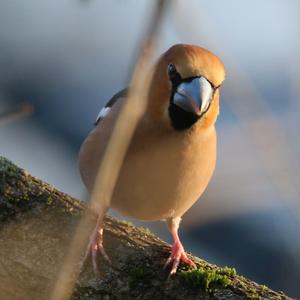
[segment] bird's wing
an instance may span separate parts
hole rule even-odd
[[[91,192],[98,170],[99,164],[102,159],[106,149],[107,143],[110,137],[119,113],[120,109],[122,106],[122,102],[127,96],[128,89],[124,89],[117,93],[116,93],[100,111],[95,122],[95,126],[92,130],[88,135],[85,140],[81,146],[79,154],[79,159],[80,171],[82,179],[86,186]]]
[[[114,95],[100,111],[97,116],[95,123],[95,125],[98,125],[99,121],[105,117],[109,112],[112,107],[118,100],[122,98],[127,97],[128,92],[128,88],[124,88],[126,89],[123,89]]]

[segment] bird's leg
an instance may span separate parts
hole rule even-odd
[[[172,263],[171,271],[170,272],[170,276],[176,273],[179,264],[181,260],[191,267],[196,267],[195,263],[192,260],[188,258],[178,235],[178,230],[181,219],[180,217],[176,217],[178,218],[173,218],[168,220],[168,226],[174,240],[174,243],[171,250],[171,253],[165,264],[165,268]]]
[[[96,226],[91,236],[88,248],[86,253],[85,258],[89,255],[91,255],[92,263],[95,274],[99,272],[98,268],[97,259],[97,253],[100,252],[101,254],[107,262],[111,264],[111,260],[110,259],[106,253],[104,248],[103,245],[103,218],[99,216],[97,222]]]

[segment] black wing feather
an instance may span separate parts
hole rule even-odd
[[[124,88],[126,89],[123,89],[114,95],[107,103],[104,107],[105,108],[110,108],[121,98],[127,97],[128,93],[128,88]],[[97,118],[97,119],[95,123],[95,125],[99,125],[98,124],[101,119],[101,117]]]

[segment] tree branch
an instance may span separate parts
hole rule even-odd
[[[34,177],[4,158],[0,157],[0,260],[0,299],[47,299],[51,293],[56,278],[64,259],[74,231],[86,206],[77,200]],[[94,275],[89,261],[83,267],[73,295],[73,299],[291,299],[282,293],[274,292],[266,287],[255,283],[241,276],[236,275],[234,269],[217,267],[195,257],[189,256],[197,263],[198,270],[187,270],[182,265],[177,275],[167,281],[168,272],[162,269],[171,247],[151,233],[148,229],[138,228],[126,222],[121,222],[107,216],[105,223],[104,242],[107,251],[114,265],[110,266],[100,258],[100,276]]]

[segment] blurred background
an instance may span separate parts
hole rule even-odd
[[[277,290],[282,290],[295,298],[300,298],[300,203],[299,199],[300,157],[299,127],[300,123],[300,23],[299,14],[300,4],[298,0],[237,1],[188,0],[173,2],[165,16],[159,40],[158,54],[176,43],[194,43],[210,49],[222,59],[226,66],[227,76],[222,90],[221,113],[217,124],[218,134],[218,164],[213,180],[205,193],[184,218],[181,228],[181,236],[187,250],[213,263],[235,267],[239,273]],[[77,154],[81,143],[93,125],[99,110],[113,94],[127,85],[138,48],[147,27],[147,21],[154,4],[152,0],[69,0],[33,1],[10,0],[0,2],[0,148],[0,154],[10,159],[30,172],[54,185],[65,192],[84,200],[86,193],[79,176],[77,161]],[[135,222],[149,227],[164,239],[172,242],[163,222],[151,223]],[[25,103],[31,104],[35,111],[29,116],[19,107]],[[2,115],[19,110],[19,118],[4,119]]]

